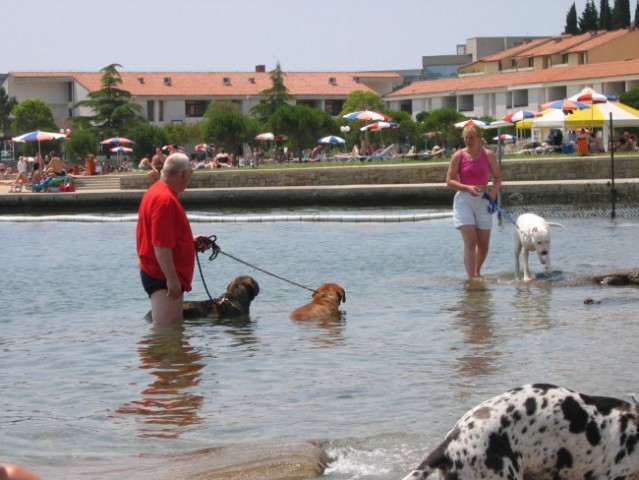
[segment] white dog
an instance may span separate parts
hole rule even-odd
[[[563,227],[563,225],[556,223],[550,223],[541,217],[531,213],[527,213],[519,216],[516,221],[515,242],[515,275],[519,277],[520,267],[519,258],[523,249],[524,267],[524,281],[529,282],[532,278],[529,269],[529,254],[532,250],[537,252],[541,264],[545,266],[545,270],[547,274],[551,274],[550,255],[551,238],[550,231],[550,226],[553,225]]]

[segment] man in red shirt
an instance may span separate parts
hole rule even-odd
[[[195,240],[185,211],[177,195],[186,189],[193,173],[189,159],[185,154],[177,153],[168,156],[163,167],[160,180],[152,185],[143,196],[140,205],[136,233],[137,247],[142,283],[151,300],[151,313],[154,324],[169,324],[179,321],[183,318],[183,292],[191,290],[195,259]]]

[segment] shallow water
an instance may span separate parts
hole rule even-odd
[[[221,249],[264,269],[313,288],[324,282],[340,282],[348,292],[341,322],[295,323],[287,318],[292,309],[308,301],[309,292],[220,255],[214,262],[200,256],[208,289],[217,297],[235,276],[248,273],[257,279],[262,290],[252,305],[250,318],[221,322],[197,321],[171,332],[154,331],[142,318],[150,306],[139,283],[134,240],[135,223],[0,223],[3,254],[1,337],[0,458],[28,465],[48,478],[87,478],[82,467],[105,471],[115,464],[131,471],[152,456],[234,445],[280,446],[308,440],[322,440],[333,459],[322,477],[333,480],[402,478],[469,407],[504,390],[528,382],[552,382],[589,393],[626,397],[637,390],[633,359],[639,327],[635,319],[639,294],[635,287],[568,286],[576,275],[638,265],[639,220],[561,219],[564,229],[553,228],[552,262],[556,273],[548,280],[522,284],[513,278],[513,226],[508,223],[495,227],[483,282],[466,284],[461,259],[461,239],[448,218],[421,222],[379,223],[282,222],[194,224],[195,233],[217,234]],[[190,299],[207,298],[197,273]],[[537,258],[531,257],[531,270],[541,272]],[[586,297],[602,302],[586,306]],[[383,213],[376,209],[354,213]]]

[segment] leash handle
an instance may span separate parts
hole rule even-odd
[[[487,207],[490,214],[493,214],[499,210],[499,206],[496,200],[492,200],[489,193],[487,192],[483,192],[481,197],[482,199],[486,199],[488,202],[488,207]]]
[[[498,203],[496,200],[492,200],[488,192],[483,192],[481,198],[486,199],[489,203],[487,208],[490,214],[495,214],[493,213],[498,212],[505,218],[516,226],[518,226],[516,222],[509,213],[504,210]]]

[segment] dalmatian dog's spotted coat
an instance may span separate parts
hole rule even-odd
[[[564,388],[546,384],[533,384],[514,389],[499,395],[473,408],[460,419],[444,440],[405,480],[425,479],[437,469],[442,480],[485,480],[489,479],[514,480],[639,480],[639,406],[614,398],[589,396]]]

